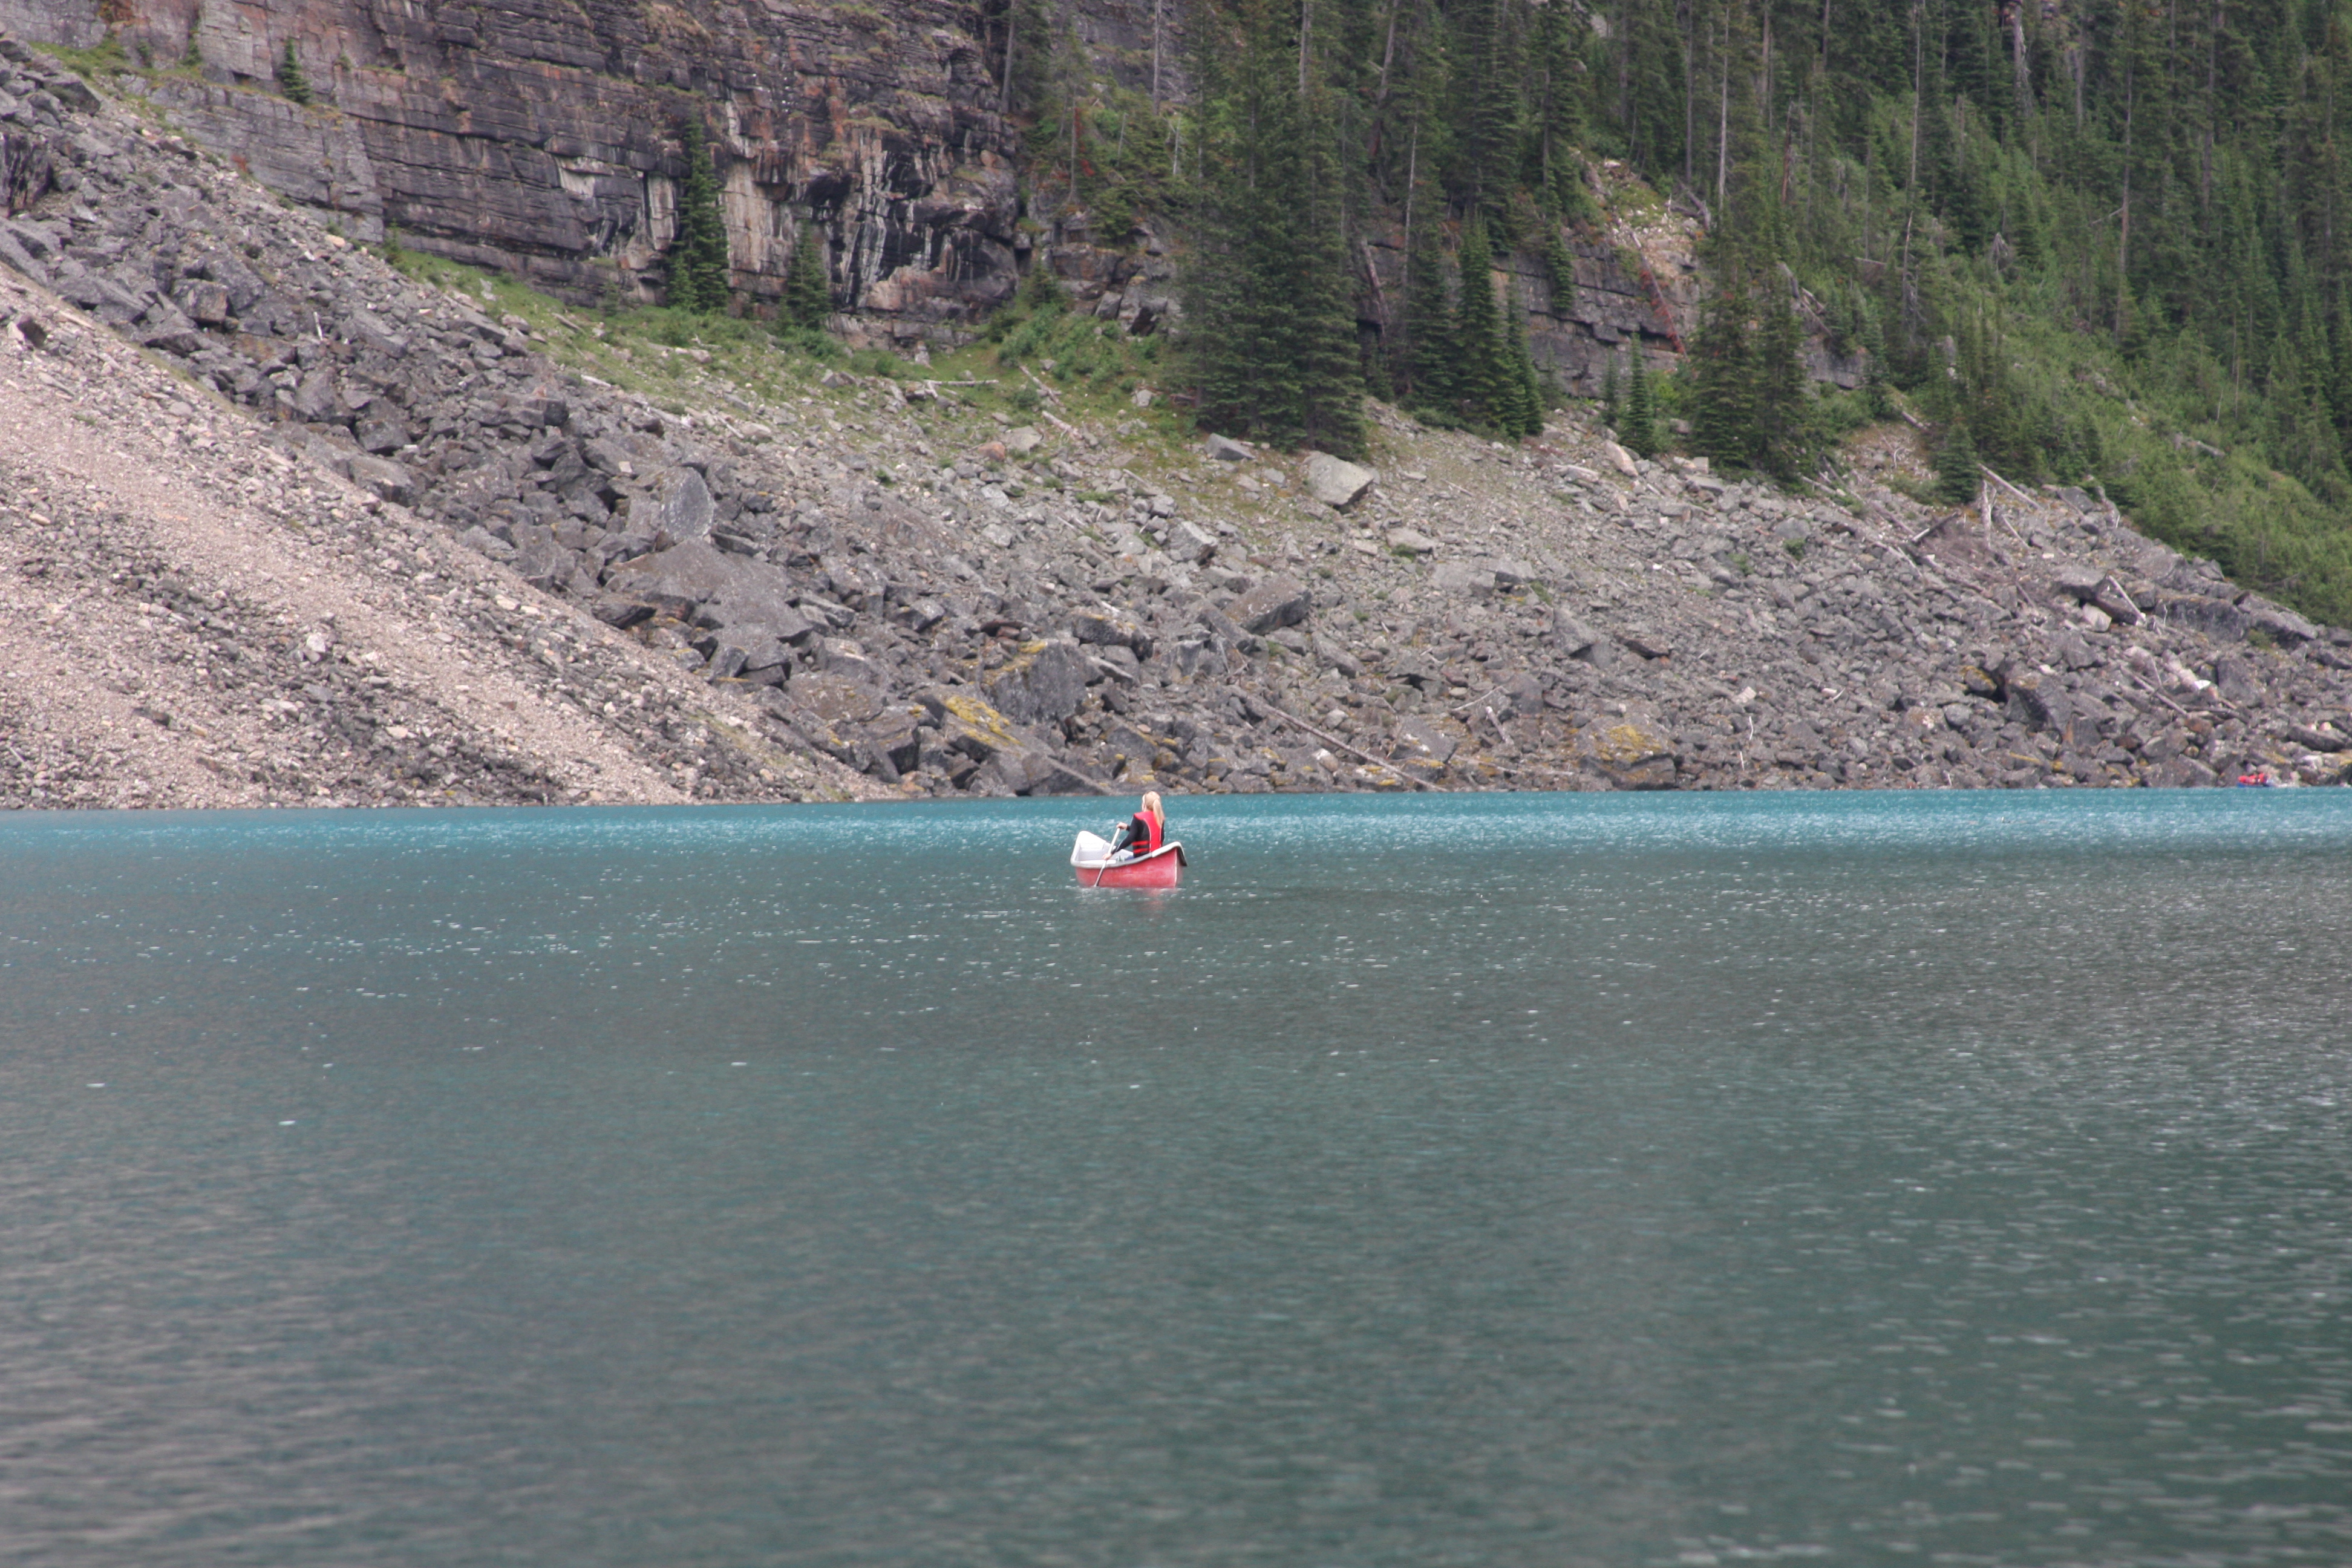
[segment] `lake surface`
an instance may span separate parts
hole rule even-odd
[[[1722,796],[1248,797],[1171,804],[1194,867],[1173,894],[1076,889],[1069,838],[1111,815],[1101,801],[785,809],[0,817],[0,1564],[1617,1565],[1747,1562],[2261,1565],[2352,1559],[2352,791]]]

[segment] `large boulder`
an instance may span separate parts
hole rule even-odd
[[[942,745],[983,764],[1000,752],[1024,750],[1028,745],[1028,738],[1017,732],[1007,717],[967,689],[940,689],[922,694],[919,699],[940,731]]]
[[[1148,646],[1149,640],[1138,624],[1107,606],[1077,611],[1072,617],[1072,631],[1081,644],[1102,646],[1122,646],[1134,647],[1140,639]]]
[[[406,504],[412,498],[415,489],[413,476],[405,467],[384,458],[359,453],[348,458],[348,471],[352,480],[384,500],[397,504]]]
[[[1198,564],[1206,564],[1217,553],[1218,542],[1214,536],[1200,526],[1189,521],[1180,521],[1171,525],[1167,551],[1171,556]]]
[[[1488,566],[1468,563],[1446,562],[1436,564],[1432,573],[1432,585],[1440,593],[1480,598],[1492,596],[1497,588],[1496,574]]]
[[[2158,613],[2167,620],[2196,629],[2216,642],[2227,643],[2242,640],[2252,620],[2244,611],[2227,599],[2197,594],[2166,593],[2158,598]]]
[[[554,540],[551,531],[541,525],[521,525],[512,529],[514,565],[519,574],[536,586],[546,587],[558,579],[570,580],[574,558]]]
[[[2240,605],[2249,616],[2252,627],[2268,635],[2277,643],[2291,647],[2320,637],[2322,632],[2318,626],[2295,612],[2256,595],[2250,595]]]
[[[1579,731],[1575,752],[1581,764],[1620,790],[1652,790],[1671,788],[1676,780],[1677,763],[1674,739],[1655,721],[1643,714],[1633,713],[1596,718]]]
[[[1437,765],[1445,763],[1459,747],[1460,738],[1449,726],[1438,721],[1419,716],[1408,716],[1398,722],[1395,732],[1396,743],[1395,757],[1402,761],[1417,761]]]
[[[1561,653],[1572,658],[1584,658],[1603,643],[1602,635],[1570,616],[1554,611],[1547,635]]]
[[[1312,610],[1312,598],[1307,589],[1292,578],[1278,575],[1265,580],[1240,595],[1225,607],[1225,615],[1247,633],[1259,636],[1306,621]]]
[[[803,677],[791,684],[792,704],[833,726],[856,725],[868,723],[881,716],[887,705],[881,692],[871,684],[832,671]]]
[[[2258,704],[2263,698],[2263,686],[2256,668],[2249,658],[2238,653],[2223,653],[2215,659],[2215,682],[2218,692],[2227,701],[2241,706]]]
[[[1091,666],[1074,643],[1054,641],[1028,645],[1018,658],[985,678],[984,687],[995,709],[1019,723],[1057,723],[1074,714],[1084,701]]]
[[[2141,618],[2138,605],[2114,576],[2094,568],[2069,563],[2059,566],[2053,575],[2053,588],[2055,595],[2097,607],[2113,620],[2135,625]]]
[[[1348,510],[1371,490],[1379,479],[1376,471],[1318,451],[1308,453],[1302,472],[1307,489],[1315,500],[1339,510]]]
[[[805,637],[810,622],[795,606],[788,576],[784,570],[721,550],[704,539],[684,542],[624,563],[609,570],[604,584],[613,595],[630,597],[686,619],[707,605],[709,620],[722,626],[755,625],[768,627],[786,641]]]
[[[1054,752],[1035,737],[1016,727],[1007,715],[962,689],[927,691],[918,699],[940,731],[941,747],[981,764],[964,785],[969,793],[990,795],[1100,795],[1108,793],[1108,786]]]
[[[659,541],[667,546],[709,539],[715,510],[711,494],[701,474],[690,468],[679,467],[666,470],[654,481]]]
[[[2064,689],[2054,679],[2047,678],[2022,666],[2013,666],[2003,673],[2002,685],[2007,717],[2034,731],[2051,732],[2062,745],[2071,741],[2074,709]]]

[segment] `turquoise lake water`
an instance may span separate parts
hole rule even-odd
[[[2147,1564],[2345,1563],[2352,1542],[2352,791],[1718,796],[1240,797],[1171,803],[1193,868],[1172,894],[1078,890],[1065,862],[1076,830],[1108,827],[1106,802],[625,811],[0,817],[0,1564],[1626,1565],[1756,1562]]]

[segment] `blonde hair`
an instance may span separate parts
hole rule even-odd
[[[1160,795],[1156,792],[1147,792],[1141,796],[1140,808],[1153,816],[1164,820],[1164,813]]]

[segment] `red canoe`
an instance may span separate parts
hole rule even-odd
[[[1170,843],[1158,850],[1132,859],[1116,862],[1073,858],[1073,866],[1081,887],[1140,888],[1161,889],[1178,887],[1186,861],[1181,843]]]

